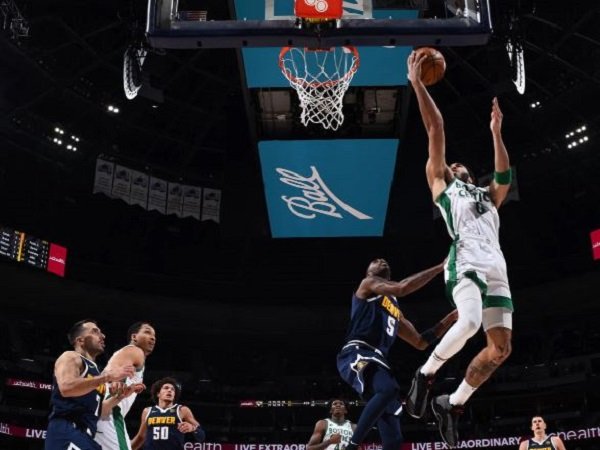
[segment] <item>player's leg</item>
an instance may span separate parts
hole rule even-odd
[[[483,313],[482,318],[483,328],[486,334],[487,345],[471,362],[468,368],[463,382],[474,388],[481,386],[503,362],[507,359],[511,352],[512,326],[512,317],[513,305],[506,270],[506,263],[498,248],[497,263],[489,270],[488,287],[487,294],[483,301]],[[450,403],[460,405],[466,402],[475,389],[461,393],[460,389],[450,397]]]
[[[377,422],[377,426],[381,438],[383,449],[381,450],[399,450],[404,440],[401,430],[399,416],[390,411],[386,411]]]
[[[458,439],[458,420],[462,411],[462,407],[468,400],[478,387],[482,385],[492,374],[508,357],[511,351],[512,323],[512,310],[504,307],[493,307],[483,310],[483,323],[487,341],[486,347],[475,356],[469,365],[464,379],[456,390],[450,395],[442,395],[432,400],[432,409],[437,420],[441,436],[450,447],[456,446]]]
[[[482,300],[480,288],[474,281],[464,276],[452,291],[453,299],[458,311],[458,319],[443,337],[431,354],[425,364],[418,369],[412,382],[406,401],[406,408],[409,415],[418,418],[422,417],[426,409],[428,393],[433,381],[433,376],[446,361],[460,351],[464,346],[468,339],[472,337],[480,327],[482,322]]]
[[[400,405],[397,399],[399,392],[399,386],[389,370],[375,363],[370,363],[364,377],[366,384],[365,393],[369,399],[362,412],[358,421],[354,432],[346,449],[349,450],[356,450],[366,437],[369,431],[386,411],[390,405],[396,403],[399,410]]]

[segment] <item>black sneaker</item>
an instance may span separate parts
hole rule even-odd
[[[406,399],[405,404],[407,413],[411,416],[418,419],[422,418],[426,409],[429,391],[434,381],[434,376],[427,376],[421,372],[419,367],[416,372]]]
[[[463,408],[460,406],[454,406],[449,403],[449,394],[434,397],[431,402],[431,407],[437,421],[440,434],[443,440],[448,446],[450,448],[455,448],[458,443],[458,421],[459,417],[463,412]]]

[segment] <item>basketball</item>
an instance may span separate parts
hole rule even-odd
[[[443,77],[445,72],[446,66],[445,60],[442,54],[436,49],[429,47],[423,47],[416,50],[417,54],[425,53],[427,55],[426,59],[422,62],[421,79],[425,86],[430,86],[440,81]]]

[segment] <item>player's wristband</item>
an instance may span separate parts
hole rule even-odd
[[[494,172],[494,180],[500,185],[506,185],[511,184],[512,178],[512,171],[510,167],[509,169],[503,172]]]
[[[435,333],[433,328],[430,328],[425,331],[421,334],[421,338],[423,339],[430,345],[437,340],[437,337]]]

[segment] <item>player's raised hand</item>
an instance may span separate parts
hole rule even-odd
[[[491,131],[495,134],[500,134],[501,130],[503,115],[499,105],[497,97],[494,97],[492,105],[491,117],[490,126]]]
[[[413,84],[418,82],[422,82],[421,78],[422,64],[424,60],[427,56],[425,53],[419,53],[412,51],[408,57],[407,62],[408,72],[407,76],[409,80]]]

